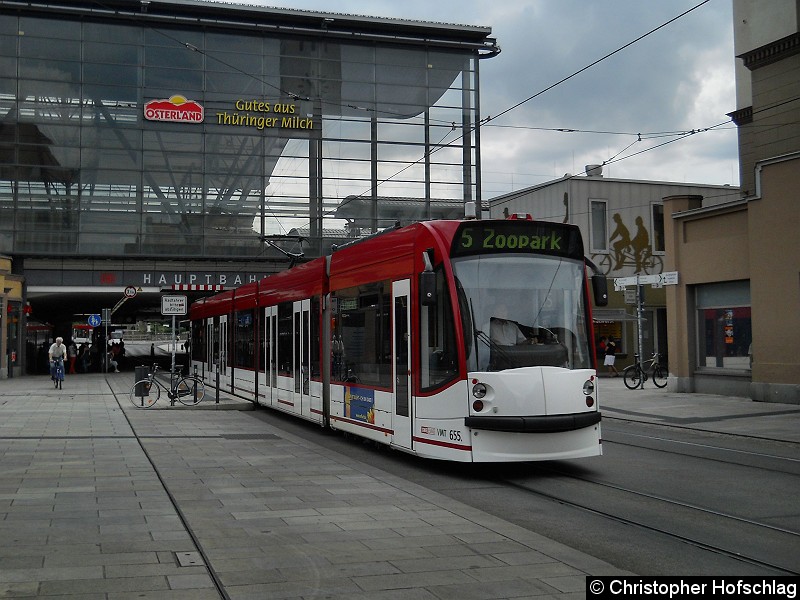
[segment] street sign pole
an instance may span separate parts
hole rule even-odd
[[[637,279],[636,287],[637,305],[637,322],[638,352],[640,365],[643,362],[643,341],[642,326],[643,316],[642,289],[640,281],[640,277],[637,273],[636,279]],[[639,387],[643,388],[644,382],[644,377],[640,378]]]
[[[108,351],[108,329],[111,318],[112,311],[107,308],[103,308],[101,312],[102,316],[101,320],[104,324],[104,328],[105,334],[103,343],[104,347],[100,350],[101,354],[100,355],[103,367],[102,372],[107,374],[108,366],[108,359],[107,355]]]
[[[171,368],[171,373],[173,374],[175,373],[176,359],[176,336],[175,332],[176,322],[176,316],[172,314],[172,345]]]
[[[643,316],[643,302],[642,285],[649,284],[655,288],[659,288],[665,285],[678,285],[678,271],[672,271],[659,274],[651,274],[643,275],[637,274],[634,276],[614,278],[615,291],[625,291],[628,286],[635,286],[636,293],[637,321],[637,349],[639,357],[639,361],[643,363],[643,334],[642,330]],[[640,385],[642,388],[644,383],[642,379]]]
[[[163,316],[172,315],[172,345],[171,368],[171,374],[175,373],[177,346],[176,331],[176,315],[185,315],[188,313],[187,302],[187,297],[184,295],[171,295],[169,296],[162,296],[161,314]]]

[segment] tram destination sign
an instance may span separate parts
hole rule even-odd
[[[583,259],[583,246],[578,228],[566,224],[520,220],[473,222],[461,225],[455,236],[451,250],[451,257],[479,254],[536,253]]]
[[[183,295],[165,295],[161,297],[161,314],[165,316],[181,316],[187,314],[187,296]]]

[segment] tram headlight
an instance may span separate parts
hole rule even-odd
[[[583,391],[584,395],[589,396],[594,393],[595,387],[593,380],[592,381],[591,379],[586,381],[583,385]]]
[[[487,388],[485,384],[481,383],[476,383],[472,389],[472,393],[475,398],[480,399],[484,398],[487,392]]]

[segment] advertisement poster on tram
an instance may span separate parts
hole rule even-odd
[[[364,422],[374,424],[374,406],[375,402],[374,395],[374,390],[356,387],[348,386],[345,389],[345,417],[355,420]]]

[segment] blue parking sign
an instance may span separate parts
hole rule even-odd
[[[93,314],[88,317],[88,324],[93,327],[98,327],[101,323],[101,319],[100,315],[96,314]]]

